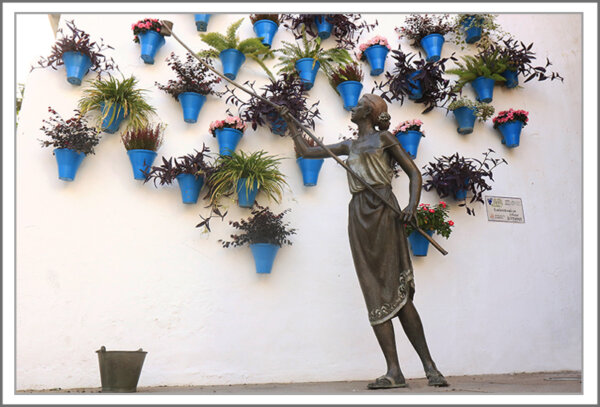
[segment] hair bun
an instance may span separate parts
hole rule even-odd
[[[389,113],[385,112],[383,112],[379,114],[378,119],[378,126],[380,130],[385,130],[389,129],[391,117]]]

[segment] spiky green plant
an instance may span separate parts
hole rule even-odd
[[[275,50],[283,55],[278,58],[281,62],[274,66],[281,66],[279,73],[295,71],[295,64],[297,60],[304,58],[314,58],[313,69],[318,60],[322,70],[329,76],[333,69],[334,64],[349,64],[354,61],[347,50],[342,48],[333,48],[325,50],[321,46],[321,38],[319,37],[309,41],[306,36],[306,31],[302,30],[302,40],[301,44],[282,41],[283,48]]]
[[[197,56],[215,59],[219,57],[220,52],[229,49],[235,49],[241,52],[247,57],[258,63],[273,80],[274,77],[263,61],[268,58],[272,58],[274,55],[270,48],[261,43],[261,38],[254,37],[241,40],[236,34],[244,19],[243,18],[229,25],[226,31],[226,35],[216,32],[204,33],[200,33],[201,40],[213,49],[199,51]]]
[[[279,171],[280,158],[276,156],[269,156],[265,151],[261,150],[247,155],[244,151],[233,152],[228,156],[220,156],[215,163],[216,170],[207,180],[210,190],[210,197],[211,205],[218,205],[221,197],[229,195],[237,191],[237,184],[240,179],[246,178],[246,185],[247,191],[252,188],[255,181],[257,184],[257,188],[268,196],[269,199],[280,202],[284,188],[287,184],[284,179],[284,175]]]
[[[99,110],[101,114],[97,121],[98,128],[104,119],[108,116],[112,106],[119,105],[123,108],[127,120],[126,131],[133,129],[142,129],[148,125],[150,116],[155,114],[155,108],[146,102],[144,93],[149,91],[137,88],[137,79],[133,76],[119,80],[111,75],[106,79],[98,78],[89,82],[90,86],[83,91],[84,95],[79,101],[79,108],[82,115],[94,110]],[[107,127],[110,126],[118,113],[116,108],[112,110],[112,114]],[[104,104],[104,114],[102,111],[101,104]]]
[[[463,62],[457,62],[458,68],[446,70],[446,73],[458,75],[459,79],[453,89],[455,91],[460,91],[465,84],[474,80],[479,77],[484,77],[493,79],[502,82],[506,80],[501,74],[508,68],[508,58],[501,56],[497,50],[492,53],[481,53],[475,56],[467,55],[462,57]]]

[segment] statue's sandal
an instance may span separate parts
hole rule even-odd
[[[387,376],[384,375],[378,378],[373,382],[368,384],[368,389],[376,389],[399,388],[405,388],[409,385],[405,382],[396,382],[393,377]]]
[[[439,373],[435,374],[427,375],[428,383],[429,386],[441,387],[445,387],[449,386],[449,384],[441,373]]]

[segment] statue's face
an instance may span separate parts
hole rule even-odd
[[[366,103],[364,98],[361,98],[355,107],[351,109],[351,121],[355,123],[359,123],[370,115],[372,109],[370,105]]]

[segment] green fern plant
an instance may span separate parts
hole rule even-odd
[[[207,184],[210,189],[210,201],[212,206],[218,206],[221,198],[237,191],[237,184],[240,179],[245,178],[247,191],[257,182],[257,188],[266,194],[268,198],[278,202],[281,200],[284,186],[288,184],[284,181],[284,176],[279,170],[279,164],[282,159],[275,156],[268,156],[266,152],[262,150],[247,155],[244,151],[233,152],[228,156],[220,156],[215,163],[215,171],[207,180]]]
[[[302,40],[301,44],[282,41],[283,48],[276,50],[282,54],[279,58],[281,62],[274,66],[281,66],[279,73],[290,72],[294,72],[296,61],[303,58],[314,58],[313,69],[318,61],[325,74],[329,76],[333,70],[334,65],[339,64],[349,64],[354,61],[347,50],[342,48],[333,48],[325,50],[321,46],[321,38],[319,37],[309,41],[306,36],[306,32],[303,28],[302,35]]]
[[[268,58],[274,58],[273,50],[261,43],[261,38],[254,37],[240,40],[236,33],[244,19],[243,18],[229,25],[225,35],[217,32],[204,33],[200,33],[201,40],[213,49],[199,51],[197,56],[215,59],[218,58],[221,52],[227,49],[236,49],[260,65],[270,78],[274,79],[274,77],[263,61]]]
[[[484,77],[493,79],[496,81],[502,82],[506,80],[501,74],[508,68],[508,58],[501,56],[498,51],[488,54],[479,54],[474,56],[467,55],[462,57],[463,62],[457,62],[458,68],[446,70],[446,73],[458,75],[459,79],[453,89],[453,91],[460,91],[465,84],[474,80],[479,77]]]
[[[139,130],[148,126],[150,116],[156,113],[155,108],[146,102],[144,93],[148,90],[137,88],[137,79],[133,76],[119,80],[111,75],[106,79],[98,78],[89,82],[90,86],[83,91],[83,96],[79,101],[78,105],[82,115],[94,110],[100,111],[101,114],[96,123],[97,127],[100,127],[103,120],[107,117],[112,107],[118,104],[124,109],[124,114],[128,119],[125,132],[133,129]],[[112,115],[106,127],[110,126],[118,113],[116,108],[112,110]],[[104,104],[104,112],[102,113],[102,104]]]

